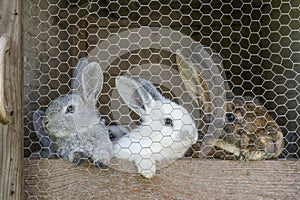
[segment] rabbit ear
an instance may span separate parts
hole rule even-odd
[[[139,79],[138,81],[140,82],[142,86],[149,95],[155,100],[160,100],[164,99],[164,98],[151,82],[148,81],[144,79]]]
[[[200,64],[196,65],[199,70],[200,67],[200,72],[202,69],[203,73],[200,75],[204,75],[202,77],[208,76],[207,80],[213,84],[213,87],[217,85],[222,85],[223,89],[227,90],[226,91],[230,90],[229,84],[223,79],[225,78],[226,80],[226,76],[223,70],[224,68],[223,64],[222,63],[223,59],[222,56],[209,47],[203,46],[199,45],[201,46],[198,46],[194,49],[192,54],[191,59],[194,63],[198,63]]]
[[[149,111],[150,104],[153,99],[144,88],[141,83],[138,82],[128,77],[124,76],[118,76],[116,79],[116,86],[118,90],[119,93],[127,105],[135,112],[139,115],[142,116]]]
[[[94,62],[87,64],[88,63],[86,58],[82,58],[78,63],[73,75],[74,79],[72,83],[72,86],[73,90],[77,91],[78,90],[81,95],[83,99],[87,104],[91,106],[95,106],[97,101],[97,98],[101,92],[103,85],[103,73],[101,68],[100,65],[95,62]]]
[[[180,74],[184,81],[184,84],[194,101],[199,104],[198,99],[200,98],[204,102],[209,102],[211,99],[208,93],[208,87],[203,80],[199,75],[199,71],[195,68],[191,61],[187,60],[177,49],[176,60]]]
[[[193,50],[194,51],[190,53],[183,51],[177,51],[176,61],[177,61],[180,74],[184,81],[186,88],[191,91],[192,97],[196,97],[200,96],[197,103],[201,105],[203,104],[203,110],[208,114],[213,113],[213,115],[210,115],[210,121],[213,122],[213,126],[209,125],[207,132],[202,140],[202,145],[200,150],[204,155],[210,151],[210,147],[215,144],[221,133],[224,126],[224,113],[225,93],[229,88],[227,84],[223,78],[222,61],[222,57],[218,54],[214,53],[212,49],[208,47],[205,47],[200,45]]]
[[[35,131],[36,134],[40,141],[44,148],[45,146],[47,149],[41,152],[40,155],[43,158],[48,158],[55,157],[54,149],[52,140],[51,139],[48,134],[45,133],[42,125],[42,121],[45,114],[43,111],[37,110],[39,111],[35,111],[33,115],[33,123]]]
[[[84,57],[79,60],[73,73],[72,82],[72,89],[77,91],[81,86],[81,79],[80,77],[82,76],[84,68],[88,65],[88,62],[86,57]]]

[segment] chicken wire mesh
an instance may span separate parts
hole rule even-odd
[[[155,173],[155,163],[164,165],[182,156],[198,158],[259,160],[257,159],[279,159],[299,158],[300,90],[299,41],[300,13],[298,1],[252,1],[248,3],[238,0],[226,1],[105,1],[27,0],[23,2],[24,10],[24,50],[25,58],[24,127],[25,131],[24,144],[24,155],[27,159],[64,157],[78,165],[82,157],[91,159],[90,164],[100,160],[100,167],[111,165],[112,167],[131,172],[138,171],[147,177],[147,170]],[[113,126],[110,131],[106,130],[114,143],[113,154],[125,158],[126,164],[112,159],[107,163],[101,159],[104,154],[100,149],[100,159],[87,147],[89,142],[82,138],[73,137],[67,144],[79,142],[84,143],[88,153],[72,149],[70,154],[58,147],[65,144],[65,136],[57,137],[57,133],[61,133],[63,126],[51,133],[51,128],[45,133],[39,132],[51,123],[44,120],[43,116],[51,106],[57,108],[53,101],[61,96],[85,86],[82,80],[88,81],[86,88],[91,87],[86,96],[90,95],[95,89],[99,91],[96,108],[92,114],[72,118],[73,132],[77,132],[82,128],[79,123]],[[145,107],[145,92],[150,94],[155,101],[162,101],[162,96],[172,102],[169,113],[162,115],[164,102],[160,102],[159,113],[154,115],[150,121],[138,108]],[[142,149],[149,150],[149,144],[142,144],[141,138],[124,137],[131,134],[126,131],[139,129],[143,124],[144,129],[142,134],[144,138],[155,131],[155,139],[151,138],[150,143],[162,145],[161,149],[156,151],[150,148],[152,152],[142,153]],[[76,99],[71,98],[71,104],[64,108],[63,114],[77,113]],[[186,128],[178,128],[181,132],[177,138],[168,132],[177,128],[179,122],[183,123]],[[188,127],[196,126],[198,141],[194,144],[193,130],[189,132]],[[101,80],[102,86],[93,86],[92,79]],[[89,117],[99,111],[100,115],[94,122]],[[87,62],[81,72],[77,72],[81,62]],[[177,155],[174,145],[177,141],[181,150]],[[156,126],[146,126],[145,122],[156,122]],[[156,87],[147,82],[144,86],[139,78],[149,81]],[[92,64],[101,68],[95,69],[86,68]],[[182,142],[184,133],[190,139]],[[85,69],[93,70],[84,77]],[[93,139],[98,137],[100,133],[95,133]],[[77,79],[79,86],[73,87]],[[79,60],[85,57],[89,61]],[[55,136],[48,139],[48,134]],[[119,132],[123,137],[118,139]],[[54,124],[60,124],[58,119]],[[97,77],[103,73],[103,77]]]

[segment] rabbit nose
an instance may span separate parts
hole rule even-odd
[[[280,131],[279,132],[277,128],[272,126],[268,126],[267,128],[269,139],[267,150],[268,153],[274,153],[281,149],[282,147],[282,143],[280,141],[280,136],[281,132]]]
[[[269,143],[269,144],[266,149],[267,153],[271,154],[277,152],[280,148],[280,144],[279,146],[276,142],[273,142]]]

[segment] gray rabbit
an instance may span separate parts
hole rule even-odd
[[[102,167],[109,165],[109,161],[112,156],[113,151],[108,129],[105,125],[104,119],[102,120],[96,107],[98,97],[102,89],[103,81],[103,73],[100,65],[94,62],[88,64],[87,59],[84,58],[79,61],[73,75],[72,85],[72,89],[69,94],[61,96],[50,103],[45,113],[41,111],[36,111],[34,115],[35,121],[34,123],[38,136],[44,139],[40,141],[49,147],[49,154],[53,154],[53,145],[49,144],[53,140],[57,145],[56,153],[59,157],[66,158],[74,164],[79,164],[82,159],[92,159],[94,163]]]

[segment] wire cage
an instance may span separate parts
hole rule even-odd
[[[300,66],[299,62],[300,38],[300,16],[299,1],[265,1],[257,0],[248,2],[239,0],[218,1],[212,0],[156,1],[130,1],[26,0],[23,4],[24,82],[24,121],[25,197],[29,199],[49,198],[53,195],[58,198],[102,198],[160,198],[165,199],[198,198],[197,188],[203,186],[191,186],[194,193],[186,193],[179,182],[170,188],[164,178],[169,177],[177,183],[180,175],[193,183],[198,181],[192,180],[197,170],[202,172],[206,162],[209,166],[222,165],[218,160],[231,160],[227,166],[237,169],[240,176],[245,176],[243,169],[256,165],[276,166],[277,162],[286,162],[300,159],[300,115]],[[141,126],[144,120],[122,97],[122,91],[130,90],[125,81],[118,85],[118,76],[134,77],[134,85],[139,77],[152,83],[160,95],[174,103],[173,111],[177,105],[186,112],[179,120],[187,126],[195,125],[197,132],[197,142],[190,142],[184,153],[184,158],[177,161],[183,154],[168,161],[166,165],[175,167],[175,169],[159,168],[153,178],[148,180],[139,176],[135,171],[96,168],[90,158],[80,165],[59,158],[58,152],[49,152],[51,147],[42,142],[48,135],[40,137],[34,124],[42,118],[34,119],[35,111],[46,112],[53,101],[59,97],[77,89],[72,87],[80,58],[87,58],[89,63],[94,62],[100,65],[103,72],[103,83],[96,107],[105,126],[120,125],[129,131]],[[124,173],[132,187],[116,184]],[[265,160],[270,158],[272,162],[240,162],[235,160]],[[160,188],[169,188],[163,191],[174,191],[173,196],[159,192]],[[149,132],[162,131],[163,123],[158,129],[151,127]],[[134,196],[139,191],[146,191],[144,197]],[[211,174],[216,174],[213,168],[204,170]],[[191,122],[183,121],[190,116]],[[255,198],[254,194],[244,192],[250,196]],[[223,198],[222,193],[214,198]],[[50,142],[58,138],[50,137]],[[290,164],[285,164],[288,172]],[[79,177],[87,177],[81,182]],[[67,183],[65,178],[73,178]],[[257,188],[265,187],[260,183]],[[266,170],[261,172],[270,175]],[[39,172],[33,176],[33,171]],[[299,179],[299,170],[296,174]],[[288,198],[297,198],[293,195]]]

